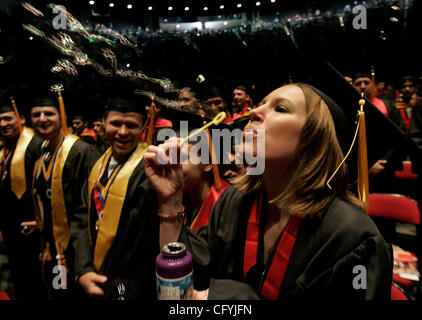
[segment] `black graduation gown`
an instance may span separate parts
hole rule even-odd
[[[26,191],[19,200],[11,190],[10,171],[10,161],[7,170],[8,172],[6,178],[0,182],[0,203],[1,207],[0,214],[0,229],[3,233],[8,255],[11,265],[12,280],[14,284],[17,299],[41,299],[43,296],[43,288],[40,273],[40,266],[38,256],[40,249],[40,241],[38,232],[33,232],[31,235],[25,236],[21,234],[21,222],[35,220],[31,195],[31,187],[34,164],[41,154],[41,149],[42,139],[38,136],[34,134],[25,152],[25,165]]]
[[[98,135],[98,140],[96,146],[102,155],[110,146],[110,144],[107,139],[105,135]]]
[[[159,234],[158,203],[156,195],[144,172],[143,159],[137,166],[130,177],[115,238],[112,244],[108,250],[98,273],[107,276],[108,280],[103,287],[107,299],[117,299],[117,285],[122,282],[126,287],[125,299],[135,299],[156,300],[155,260],[159,252]],[[91,244],[90,239],[87,219],[80,224],[80,232],[74,240],[76,255],[74,269],[78,277],[90,271],[98,272],[94,269],[93,257],[97,233],[95,226],[97,215],[94,202],[92,197],[91,202],[91,210],[89,215],[91,231],[94,243]],[[88,212],[88,187],[85,183],[83,190],[83,204],[79,211]]]
[[[66,209],[67,219],[70,226],[70,239],[68,247],[64,253],[70,273],[67,279],[73,279],[73,272],[72,267],[74,259],[75,251],[73,246],[72,239],[76,237],[80,229],[79,226],[86,212],[81,212],[77,209],[82,205],[81,192],[82,188],[87,178],[92,167],[100,155],[96,147],[83,141],[78,139],[72,146],[66,159],[62,173],[62,180],[64,200]],[[51,216],[51,205],[44,195],[46,187],[44,180],[41,174],[39,179],[35,179],[34,187],[43,200],[44,214],[44,227],[41,233],[44,241],[49,242],[52,260],[45,270],[46,277],[53,277],[57,276],[48,268],[57,265],[55,260],[56,252],[53,235]],[[51,279],[47,279],[47,283],[51,285]],[[68,285],[73,286],[72,281]],[[59,292],[59,290],[55,290],[54,292]]]
[[[390,299],[393,263],[391,247],[386,243],[369,216],[351,204],[336,197],[322,218],[304,218],[299,228],[296,240],[279,293],[278,299],[290,298],[377,299]],[[243,277],[244,253],[247,223],[254,197],[240,193],[233,187],[229,187],[218,200],[211,214],[209,225],[194,232],[185,227],[182,231],[179,240],[187,245],[194,258],[194,284],[196,289],[202,290],[210,286],[209,299],[257,299],[262,297],[252,285],[245,284]],[[363,273],[353,273],[355,266],[364,266],[367,271],[367,289],[355,288],[353,284],[354,279],[359,280]]]

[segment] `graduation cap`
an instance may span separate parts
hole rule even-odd
[[[349,174],[353,181],[362,174],[358,169],[359,165],[361,168],[366,165],[366,170],[401,144],[404,138],[404,132],[387,117],[383,114],[366,98],[361,95],[330,63],[319,65],[317,64],[313,70],[313,79],[310,83],[319,89],[313,88],[322,98],[328,106],[334,121],[337,136],[340,145],[345,156],[348,155],[345,161],[348,164]],[[356,149],[356,144],[353,144],[354,138],[357,132],[357,120],[359,120],[359,135],[366,133],[366,137],[360,136],[360,144]],[[364,113],[360,113],[358,119],[357,115],[361,105]],[[367,165],[365,163],[366,157]]]
[[[143,95],[136,94],[137,84],[132,82],[124,81],[111,83],[104,87],[103,93],[105,109],[107,111],[117,111],[123,113],[135,112],[145,116],[146,113],[146,108],[145,107],[151,103],[151,98]]]

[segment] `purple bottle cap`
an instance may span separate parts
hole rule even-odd
[[[165,278],[176,278],[188,275],[192,270],[193,266],[191,253],[187,250],[185,244],[178,242],[174,242],[166,245],[162,248],[162,252],[157,256],[156,263],[156,267],[157,273],[161,276]]]

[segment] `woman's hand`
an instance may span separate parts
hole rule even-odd
[[[176,158],[174,157],[179,155],[179,150],[178,146],[180,139],[173,137],[158,146],[149,146],[147,151],[144,155],[144,160],[145,172],[149,180],[156,191],[158,197],[160,210],[164,213],[170,213],[177,212],[180,208],[182,201],[183,173],[182,166]]]

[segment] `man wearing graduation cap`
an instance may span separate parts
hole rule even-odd
[[[159,228],[156,195],[144,173],[143,155],[149,145],[142,141],[142,130],[146,121],[145,106],[150,103],[125,89],[109,97],[106,107],[106,111],[103,118],[107,137],[111,146],[98,160],[91,171],[87,183],[83,189],[83,210],[88,213],[87,220],[80,224],[81,230],[75,244],[77,248],[75,267],[78,282],[90,298],[99,299],[141,299],[152,300],[156,298],[155,279],[155,259],[159,252]]]
[[[251,120],[245,128],[244,153],[256,152],[259,131],[265,135],[265,169],[263,174],[254,176],[243,175],[221,195],[211,214],[208,227],[194,233],[183,226],[178,207],[181,199],[179,167],[165,164],[160,167],[157,156],[177,145],[172,140],[160,147],[150,146],[145,157],[147,175],[157,192],[160,209],[171,218],[161,224],[160,239],[169,242],[178,240],[186,244],[194,259],[194,273],[203,278],[200,289],[206,288],[207,278],[209,286],[208,299],[269,299],[273,300],[289,298],[334,299],[390,299],[393,262],[391,248],[384,239],[369,216],[362,210],[367,204],[367,187],[358,201],[349,191],[348,170],[354,180],[356,170],[350,170],[357,162],[348,151],[353,144],[356,116],[362,102],[358,92],[345,80],[330,73],[335,87],[324,86],[336,102],[319,90],[307,84],[290,84],[274,90],[250,114]],[[368,163],[373,164],[403,138],[403,133],[389,121],[385,122],[374,106],[368,103],[365,113],[368,120]],[[381,133],[373,130],[373,121],[385,124],[382,133],[387,140],[384,144],[374,146],[369,143]],[[365,129],[362,111],[359,115],[359,131]],[[363,171],[366,157],[364,151],[359,162]],[[359,149],[363,150],[364,140],[360,138]]]
[[[60,92],[56,93],[44,88],[38,88],[31,100],[31,119],[35,131],[44,138],[42,149],[43,153],[35,165],[33,179],[32,191],[35,207],[36,225],[41,232],[43,250],[41,254],[41,259],[45,284],[48,290],[50,299],[71,298],[75,296],[73,277],[73,264],[75,252],[72,242],[78,231],[78,225],[86,213],[77,209],[81,206],[81,189],[93,165],[99,156],[99,152],[95,147],[81,140],[75,135],[68,133],[67,129],[63,98]],[[26,225],[33,225],[29,221]]]
[[[402,166],[402,160],[405,160],[408,152],[406,149],[407,143],[402,146],[393,150],[383,158],[378,160],[369,170],[371,184],[373,192],[387,192],[387,193],[402,192],[396,189],[394,170],[400,170]],[[375,85],[368,73],[360,72],[354,76],[353,84],[356,89],[361,93],[382,113],[398,126],[401,130],[405,131],[405,127],[399,112],[394,102],[389,100],[379,98],[374,95]]]
[[[23,221],[34,220],[33,211],[33,205],[30,192],[31,188],[32,174],[35,162],[41,154],[40,148],[42,141],[29,127],[25,126],[25,118],[19,114],[13,99],[8,101],[2,101],[0,108],[0,134],[5,137],[6,142],[0,151],[1,171],[0,194],[0,202],[2,206],[0,217],[0,230],[3,234],[11,264],[12,278],[17,298],[27,300],[41,298],[45,295],[40,275],[38,255],[39,251],[39,234],[29,227],[21,226]]]
[[[217,87],[218,86],[214,86],[210,88],[209,88],[204,95],[205,101],[207,104],[211,105],[213,109],[217,110],[219,112],[225,112],[226,114],[226,118],[224,119],[224,123],[230,123],[233,121],[231,113],[228,107],[227,100],[224,93],[221,88]]]
[[[246,87],[242,85],[238,85],[233,91],[233,100],[235,109],[235,113],[233,115],[233,120],[240,118],[249,116],[249,112],[252,107],[252,103],[251,98]]]

